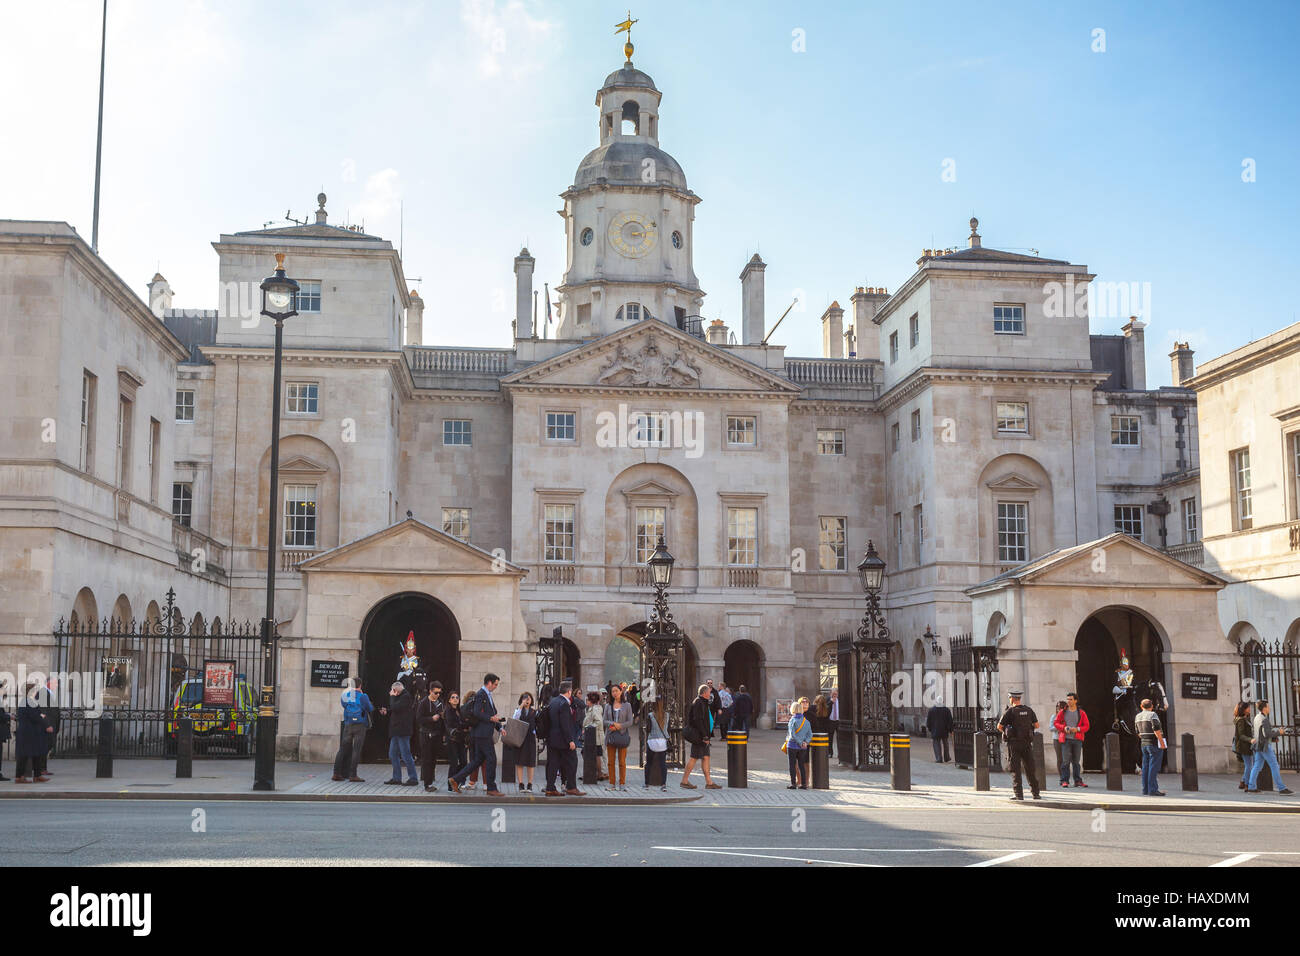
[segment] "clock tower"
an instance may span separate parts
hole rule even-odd
[[[561,195],[566,232],[566,272],[558,291],[561,303],[557,339],[588,339],[608,334],[650,317],[698,333],[703,295],[693,269],[693,211],[700,198],[689,189],[680,164],[659,146],[660,92],[649,75],[633,67],[631,41],[625,45],[626,63],[606,78],[596,97],[599,119],[599,146],[586,155],[577,169],[573,184]]]

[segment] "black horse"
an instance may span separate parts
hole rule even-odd
[[[1136,681],[1121,694],[1114,698],[1114,717],[1112,729],[1120,735],[1122,772],[1133,774],[1140,772],[1141,757],[1140,742],[1135,730],[1135,722],[1142,700],[1151,699],[1154,710],[1167,734],[1167,698],[1162,683],[1153,679]]]

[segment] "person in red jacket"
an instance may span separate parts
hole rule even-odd
[[[1068,787],[1072,767],[1075,787],[1086,787],[1081,771],[1081,761],[1083,741],[1090,725],[1086,714],[1078,705],[1077,694],[1071,693],[1066,696],[1066,708],[1058,712],[1053,723],[1060,745],[1060,783],[1062,787]]]

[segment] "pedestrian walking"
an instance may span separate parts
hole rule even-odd
[[[1252,742],[1254,736],[1253,723],[1250,713],[1250,704],[1242,700],[1234,707],[1233,714],[1234,738],[1233,750],[1243,768],[1239,789],[1246,790],[1249,786],[1249,780],[1254,758]]]
[[[532,694],[524,691],[520,696],[513,717],[525,723],[527,728],[523,743],[518,746],[515,760],[517,787],[523,791],[532,792],[537,761],[537,712]]]
[[[1141,746],[1143,795],[1150,796],[1165,796],[1165,792],[1159,790],[1157,775],[1162,762],[1166,745],[1162,726],[1150,699],[1142,699],[1140,710],[1134,721],[1134,730],[1138,734]]]
[[[441,698],[443,687],[440,681],[434,680],[428,684],[426,697],[421,700],[416,709],[415,720],[419,739],[421,779],[426,792],[434,792],[436,788],[436,765],[438,757],[445,747],[445,719],[446,704]]]
[[[633,718],[631,706],[623,698],[623,688],[616,684],[610,687],[610,700],[604,707],[605,740],[608,757],[608,775],[610,784],[615,790],[626,791],[626,761],[627,751],[630,744],[630,730]]]
[[[445,728],[446,751],[448,766],[448,792],[452,790],[450,781],[453,776],[466,766],[467,760],[466,750],[468,729],[461,715],[460,700],[459,693],[452,689],[447,696],[447,702],[443,717]]]
[[[1063,702],[1064,706],[1056,715],[1053,722],[1058,748],[1058,761],[1061,787],[1068,787],[1072,771],[1075,788],[1088,786],[1083,780],[1081,766],[1083,742],[1090,725],[1086,712],[1079,706],[1077,695],[1071,691]]]
[[[576,742],[577,730],[574,725],[572,704],[573,686],[571,681],[565,680],[560,683],[559,694],[550,701],[546,723],[547,737],[546,785],[544,796],[559,797],[564,795],[585,796],[583,792],[577,789],[576,780],[577,758]],[[564,792],[556,789],[557,777],[563,780]]]
[[[43,783],[48,781],[48,777],[40,772],[42,759],[47,751],[53,728],[46,715],[38,705],[37,683],[33,682],[27,686],[25,695],[17,710],[17,726],[15,746],[16,771],[14,780],[15,784]]]
[[[461,784],[468,775],[482,766],[487,796],[494,797],[503,795],[496,788],[496,737],[502,717],[497,711],[492,695],[501,680],[496,674],[490,672],[485,675],[482,687],[464,703],[462,714],[469,726],[469,738],[472,748],[469,764],[449,779],[449,785],[453,792],[459,792]]]
[[[950,736],[954,728],[954,720],[950,709],[945,705],[941,697],[936,699],[935,705],[928,710],[926,717],[926,728],[931,738],[935,762],[942,763],[951,761],[951,755],[949,747]]]
[[[809,766],[809,746],[814,732],[812,723],[807,719],[805,712],[808,706],[807,698],[801,698],[792,704],[791,715],[787,728],[787,737],[783,745],[788,757],[791,783],[787,789],[808,789]]]
[[[411,694],[400,681],[394,681],[390,688],[389,703],[381,712],[388,715],[389,753],[392,769],[392,777],[384,783],[390,785],[414,786],[418,783],[416,766],[411,752],[410,741],[414,731],[414,700]],[[407,780],[402,781],[402,766],[407,768]]]
[[[588,730],[594,730],[594,756],[597,772],[597,781],[608,779],[602,768],[602,754],[605,744],[604,711],[600,693],[596,691],[589,691],[586,696],[586,706],[582,726],[584,741],[584,759],[586,759],[586,748],[585,743]]]
[[[1291,728],[1275,729],[1269,717],[1271,709],[1269,701],[1261,700],[1256,703],[1256,714],[1254,718],[1252,740],[1254,757],[1247,789],[1247,793],[1258,793],[1258,778],[1263,767],[1267,765],[1271,772],[1274,784],[1279,794],[1288,795],[1294,793],[1283,783],[1273,743],[1281,734],[1293,732]]]
[[[719,738],[725,742],[726,732],[731,728],[734,717],[734,696],[724,681],[719,683],[717,692],[720,704]]]
[[[740,684],[733,702],[733,716],[732,725],[729,729],[741,732],[748,732],[754,709],[753,700],[747,689],[746,685]]]
[[[1012,690],[1008,695],[1008,707],[997,724],[997,730],[1003,734],[1007,744],[1013,787],[1012,800],[1024,800],[1021,772],[1028,778],[1033,799],[1041,799],[1032,750],[1033,733],[1039,726],[1039,722],[1033,710],[1022,703],[1022,692]]]
[[[690,707],[686,726],[683,730],[683,737],[691,744],[690,755],[680,785],[683,789],[697,789],[696,785],[689,782],[690,775],[698,759],[701,763],[706,789],[721,789],[720,785],[713,782],[710,770],[710,741],[715,725],[711,685],[707,683],[699,686],[698,695]]]
[[[356,678],[346,678],[340,697],[342,712],[342,727],[340,744],[334,763],[332,781],[365,782],[357,774],[366,733],[371,726],[374,707],[369,697],[361,689],[361,681]]]

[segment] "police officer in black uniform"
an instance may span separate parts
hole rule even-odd
[[[1008,708],[997,723],[997,729],[1002,732],[1007,743],[1014,795],[1011,799],[1024,801],[1021,777],[1022,765],[1029,782],[1033,800],[1041,799],[1032,749],[1033,733],[1039,726],[1038,718],[1032,709],[1021,703],[1021,691],[1011,691],[1008,695],[1009,701]]]

